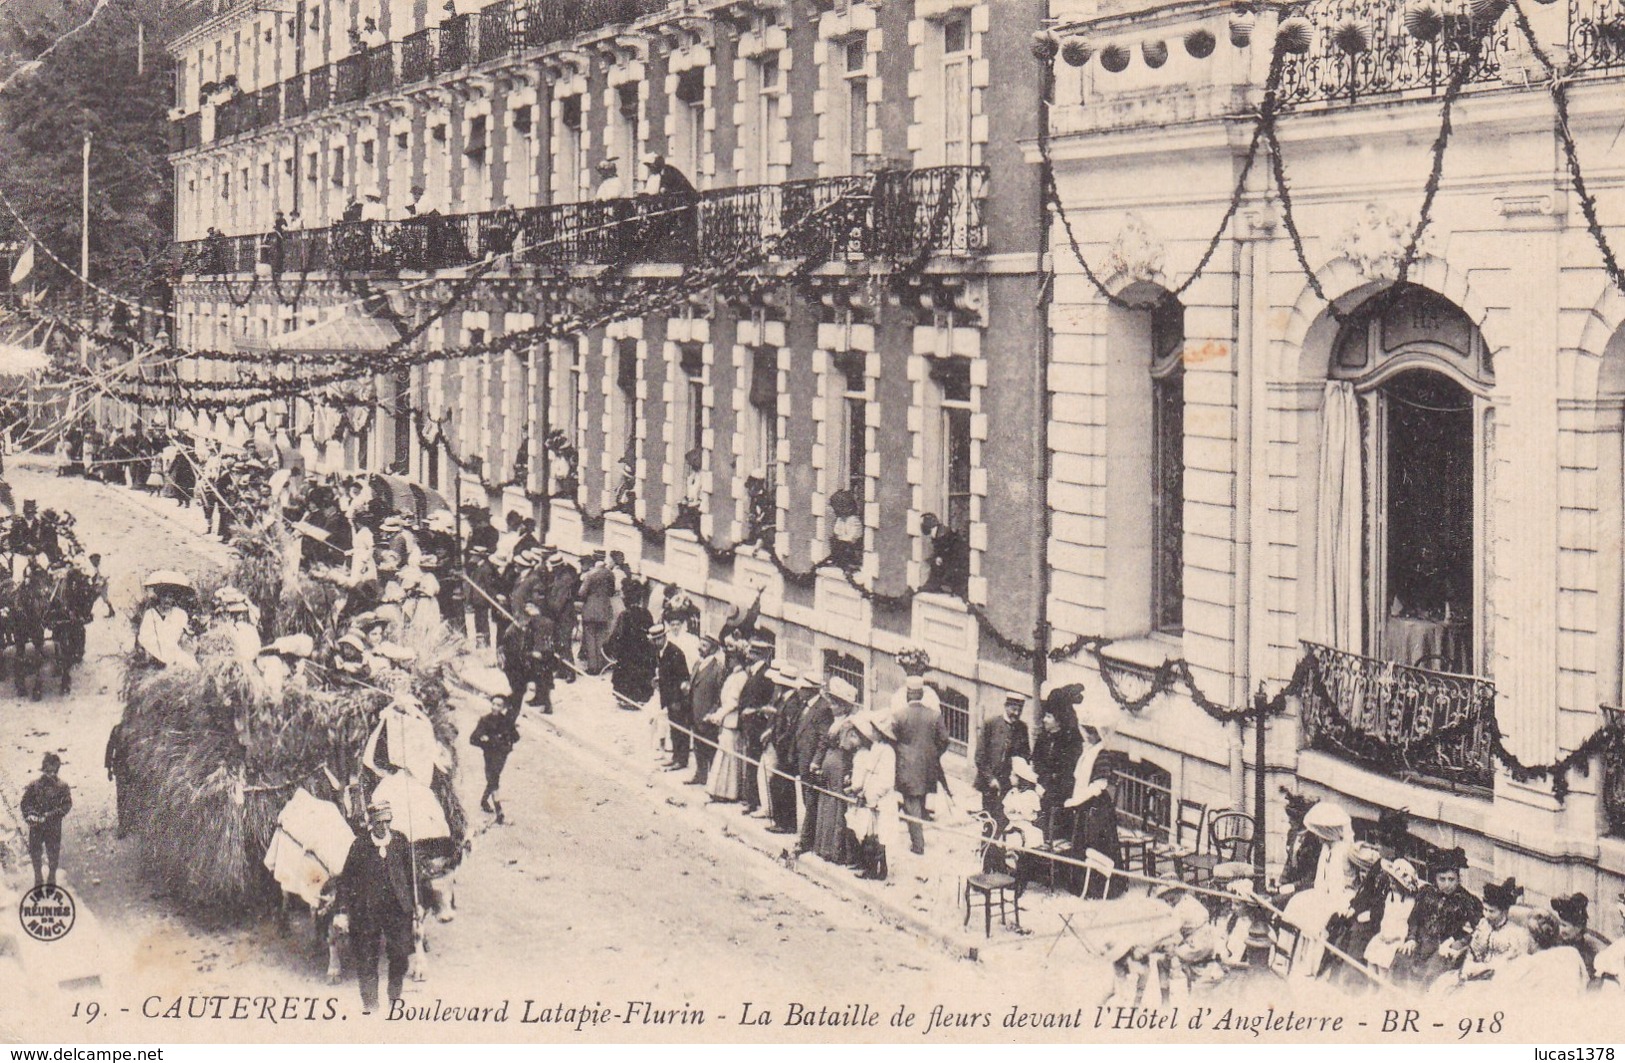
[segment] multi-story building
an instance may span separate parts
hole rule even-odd
[[[1619,754],[1590,756],[1560,786],[1515,774],[1494,739],[1526,766],[1558,763],[1617,717],[1622,661],[1621,478],[1625,297],[1597,245],[1563,140],[1571,135],[1609,246],[1625,246],[1625,202],[1606,152],[1616,136],[1625,10],[1616,0],[1526,4],[1440,2],[1178,3],[1099,0],[1062,11],[1049,158],[1079,256],[1056,226],[1052,438],[1056,447],[1050,612],[1058,644],[1078,633],[1113,637],[1103,665],[1133,697],[1166,659],[1186,661],[1198,689],[1221,706],[1246,705],[1257,686],[1280,690],[1307,657],[1310,682],[1266,728],[1267,826],[1275,855],[1287,824],[1275,792],[1283,784],[1347,803],[1359,821],[1381,808],[1409,810],[1417,833],[1439,845],[1465,847],[1477,877],[1514,875],[1536,894],[1614,897],[1625,874],[1625,775]],[[1129,718],[1120,741],[1175,796],[1219,808],[1253,808],[1253,728],[1210,718],[1181,683]],[[1104,697],[1095,660],[1057,666]],[[1566,78],[1559,119],[1545,56]],[[1428,195],[1434,153],[1442,162],[1436,198]],[[1273,139],[1254,135],[1278,108]]]
[[[263,351],[266,363],[384,351],[411,325],[423,350],[494,343],[492,352],[392,370],[370,382],[372,399],[340,413],[293,401],[199,424],[241,438],[251,420],[298,438],[314,467],[393,471],[441,492],[536,516],[551,542],[574,551],[617,550],[647,576],[686,588],[714,614],[759,592],[790,659],[848,672],[871,700],[900,682],[893,655],[909,644],[928,649],[955,738],[963,745],[1007,689],[1031,690],[1035,619],[1042,611],[1042,213],[1036,174],[1022,148],[1037,135],[1040,80],[1029,51],[1042,12],[1036,0],[496,1],[476,11],[435,0],[293,0],[277,6],[225,2],[169,44],[178,68],[173,157],[183,270],[175,302],[177,344],[193,350]],[[654,196],[643,162],[661,154],[697,191]],[[566,316],[591,326],[514,345],[499,340]]]

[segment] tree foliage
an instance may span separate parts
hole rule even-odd
[[[0,31],[0,43],[10,55],[9,85],[0,92],[0,186],[27,225],[58,258],[77,267],[80,255],[83,135],[91,133],[90,196],[90,276],[96,283],[128,296],[149,297],[164,283],[166,253],[172,234],[172,172],[166,157],[167,110],[171,93],[169,60],[162,47],[163,5],[157,0],[105,0],[98,6],[84,0],[44,0],[29,7],[8,4]],[[42,255],[36,255],[36,277],[58,298],[76,297],[74,280]],[[29,238],[11,212],[0,210],[0,235],[20,242]],[[145,62],[138,74],[137,25],[146,25]]]

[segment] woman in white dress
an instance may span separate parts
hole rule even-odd
[[[860,841],[860,851],[866,856],[858,870],[860,877],[878,879],[887,878],[888,854],[899,854],[903,847],[897,841],[900,825],[900,796],[895,789],[896,769],[895,729],[889,716],[876,713],[864,713],[854,718],[853,725],[868,745],[853,756],[851,792],[862,801],[859,807],[849,812],[849,824]]]
[[[735,666],[723,683],[718,709],[706,718],[706,722],[718,726],[717,749],[707,779],[707,793],[710,800],[718,802],[734,802],[740,799],[742,771],[739,698],[744,686],[746,675],[745,669]]]
[[[1378,973],[1386,974],[1393,965],[1399,948],[1409,936],[1409,921],[1415,906],[1421,883],[1414,866],[1404,858],[1391,861],[1383,861],[1380,868],[1387,878],[1387,891],[1384,897],[1380,921],[1376,932],[1365,948],[1363,958]]]
[[[1353,897],[1356,886],[1352,861],[1353,831],[1351,818],[1345,808],[1328,801],[1320,801],[1305,814],[1304,827],[1321,839],[1323,845],[1312,886],[1293,895],[1282,912],[1285,919],[1304,934],[1293,967],[1294,976],[1311,978],[1318,974],[1324,954],[1328,924],[1333,916],[1345,910]]]

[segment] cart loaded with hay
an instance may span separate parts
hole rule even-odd
[[[334,880],[372,802],[387,802],[394,811],[394,827],[412,843],[421,909],[450,918],[450,874],[463,853],[467,820],[454,790],[456,735],[444,672],[457,647],[446,631],[409,633],[410,658],[381,659],[365,677],[333,674],[316,663],[337,637],[335,591],[277,562],[284,546],[270,533],[240,545],[237,562],[223,578],[265,604],[261,624],[266,640],[302,646],[310,656],[286,679],[269,683],[256,662],[244,660],[228,639],[205,632],[196,643],[196,667],[155,668],[132,658],[126,673],[121,741],[129,827],[141,835],[144,871],[170,895],[200,908],[241,916],[285,910],[291,899],[308,906],[320,926],[328,925]],[[208,601],[205,581],[199,580],[198,598]]]

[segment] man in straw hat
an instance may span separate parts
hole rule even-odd
[[[843,715],[849,712],[857,694],[856,688],[844,677],[831,673],[826,675],[823,687],[808,700],[796,724],[789,752],[790,761],[785,766],[788,771],[792,767],[800,784],[801,808],[800,827],[796,851],[798,855],[813,850],[817,815],[818,789],[821,780],[819,770],[837,712]]]
[[[40,776],[26,787],[21,800],[20,811],[28,828],[28,849],[33,867],[36,887],[47,884],[54,886],[60,858],[62,821],[72,808],[71,789],[57,777],[62,761],[54,751],[43,755]],[[42,875],[42,857],[48,868],[48,875]]]
[[[795,834],[797,830],[797,773],[795,737],[808,702],[808,692],[815,686],[802,675],[798,666],[788,662],[779,665],[777,682],[781,690],[777,698],[777,711],[771,724],[769,742],[772,769],[768,777],[769,802],[773,823],[769,831],[778,834]]]
[[[660,708],[664,712],[669,736],[670,759],[661,766],[668,771],[686,770],[689,766],[693,717],[691,699],[692,670],[695,654],[682,622],[657,622],[648,629],[656,657],[656,677]]]
[[[907,820],[911,852],[918,856],[925,852],[923,825],[927,796],[935,791],[942,774],[941,758],[949,747],[949,735],[940,710],[932,707],[925,698],[923,679],[909,675],[906,687],[907,699],[903,711],[892,719],[896,729],[897,792],[901,795],[903,812]]]
[[[582,577],[577,593],[581,603],[580,614],[582,634],[579,660],[588,674],[595,675],[602,671],[607,663],[603,650],[614,617],[613,600],[615,589],[615,579],[604,551],[597,551],[592,556],[592,564]]]
[[[551,696],[552,680],[551,659],[553,642],[552,623],[542,611],[540,600],[528,600],[522,605],[520,616],[504,631],[499,643],[499,662],[510,686],[509,715],[514,719],[519,715],[528,688],[534,682],[536,688],[530,704],[541,708],[543,714],[552,714]]]
[[[408,840],[392,828],[393,815],[388,803],[378,802],[368,807],[369,832],[354,839],[338,881],[338,910],[347,921],[356,962],[364,1015],[373,1013],[379,1006],[378,989],[380,944],[387,957],[389,1000],[399,1000],[413,951],[416,907],[413,861]]]
[[[719,726],[710,718],[720,709],[722,688],[728,672],[726,657],[716,636],[707,635],[700,638],[698,656],[694,664],[689,686],[690,715],[694,723],[692,750],[695,762],[695,773],[684,785],[705,785],[716,753]]]

